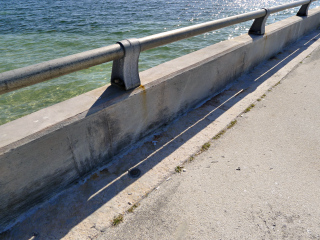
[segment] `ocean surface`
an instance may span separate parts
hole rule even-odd
[[[274,0],[137,0],[126,1],[120,0],[0,0],[0,72],[3,72],[57,58],[113,44],[121,40],[134,37],[138,38],[166,31],[252,11],[265,7],[276,6],[294,1]],[[110,62],[9,93],[0,96],[0,124],[19,118],[30,113],[107,84],[109,82],[112,63]],[[157,48],[141,53],[139,63],[140,71],[150,68],[164,62],[192,52],[215,43],[246,33],[251,25],[252,21],[244,23],[212,32]],[[295,15],[299,8],[294,8],[269,16],[267,24]],[[320,2],[313,2],[311,8],[319,6]]]

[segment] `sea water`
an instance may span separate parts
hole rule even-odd
[[[134,37],[138,38],[158,33],[252,11],[265,7],[269,7],[288,3],[293,1],[275,0],[135,0],[128,1],[118,0],[0,0],[0,72],[3,72],[57,58],[101,47],[113,44],[121,40]],[[42,83],[2,95],[0,95],[0,125],[43,108],[91,90],[109,84],[112,62],[93,67]],[[249,21],[244,23],[211,32],[154,49],[141,53],[139,61],[139,70],[141,71],[221,41],[246,33],[253,21]],[[294,8],[271,15],[268,19],[267,24],[295,15],[299,8]],[[313,2],[312,7],[320,6],[318,2]]]

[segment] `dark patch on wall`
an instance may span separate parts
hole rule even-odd
[[[26,212],[32,208],[44,202],[61,191],[62,190],[71,185],[79,178],[72,173],[74,170],[72,165],[68,168],[60,169],[53,174],[30,184],[21,189],[21,193],[17,194],[13,192],[11,193],[6,193],[9,195],[8,200],[9,205],[1,206],[0,213],[0,226],[5,226],[13,223],[17,217],[21,216],[21,213]]]

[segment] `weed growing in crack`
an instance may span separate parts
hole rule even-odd
[[[178,166],[175,168],[175,172],[180,173],[181,173],[181,172],[183,168],[182,166]]]
[[[132,213],[133,213],[133,212],[139,205],[140,204],[135,204],[127,210],[127,212]]]
[[[201,148],[202,153],[203,151],[207,151],[210,147],[210,143],[209,142],[205,143]]]
[[[223,130],[221,131],[215,136],[212,138],[215,140],[219,139],[219,138],[227,131]]]
[[[230,128],[234,127],[237,122],[237,120],[233,120],[227,127],[227,129],[232,129]]]
[[[278,82],[274,85],[277,86],[282,83],[281,82],[281,81]]]
[[[244,110],[244,113],[246,113],[250,111],[254,106],[255,108],[255,104],[251,104],[249,107]]]
[[[120,214],[118,216],[113,219],[112,224],[113,226],[117,226],[118,225],[122,222],[123,222],[123,216],[124,215]]]

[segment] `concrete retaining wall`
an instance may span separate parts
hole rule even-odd
[[[140,139],[184,113],[206,99],[215,95],[241,74],[280,51],[284,47],[318,26],[320,22],[320,10],[314,9],[309,12],[309,17],[293,17],[266,27],[266,36],[255,36],[243,35],[231,40],[222,42],[163,64],[140,73],[141,79],[143,85],[132,91],[125,92],[110,85],[87,93],[6,124],[0,127],[0,232],[15,222],[17,218],[34,206],[50,198],[93,170],[109,162],[113,156],[120,153]]]

